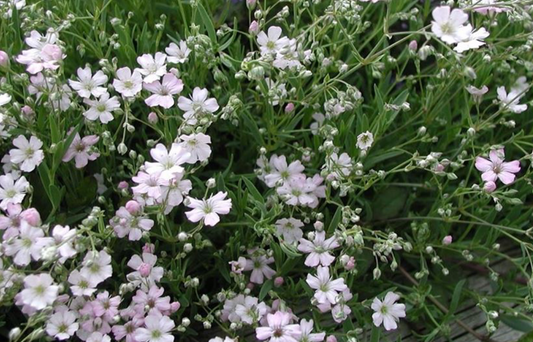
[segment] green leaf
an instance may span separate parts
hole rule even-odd
[[[372,325],[371,342],[379,342],[380,340],[380,335],[381,329],[379,328],[374,325]]]
[[[451,303],[450,305],[449,312],[450,314],[454,314],[457,308],[462,293],[462,289],[467,279],[463,279],[459,281],[455,287],[452,297]]]
[[[389,187],[377,193],[373,205],[374,219],[383,220],[395,217],[401,212],[404,207],[406,201],[408,196],[408,192],[406,190],[399,187]]]
[[[296,258],[301,256],[301,255],[298,251],[294,245],[289,245],[283,242],[281,242],[280,245],[281,248],[286,255],[290,257],[288,258]]]
[[[273,281],[272,279],[268,279],[262,286],[259,295],[259,300],[262,301],[266,296],[273,286]]]
[[[508,326],[518,331],[519,331],[527,333],[533,332],[533,325],[531,322],[524,320],[508,315],[502,315],[500,320]]]
[[[210,38],[213,44],[217,44],[217,40],[215,31],[214,26],[212,22],[210,17],[205,9],[202,4],[198,3],[197,4],[197,8],[200,15],[201,20],[207,31],[208,35]]]
[[[247,188],[254,199],[259,202],[263,204],[265,203],[264,198],[251,181],[244,177],[242,177],[243,180],[246,185]]]

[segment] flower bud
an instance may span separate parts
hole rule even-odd
[[[249,26],[249,33],[254,36],[258,34],[259,30],[259,25],[257,21],[255,19],[254,22],[253,20]]]
[[[0,50],[0,67],[7,67],[9,64],[9,57],[5,51]]]
[[[138,202],[134,200],[131,200],[127,202],[125,206],[126,209],[130,214],[135,215],[141,210],[141,206]]]
[[[483,187],[483,188],[486,193],[492,193],[495,189],[496,191],[496,183],[492,181],[488,181],[487,183],[486,181]]]
[[[150,123],[155,124],[158,122],[158,117],[156,113],[154,112],[150,112],[148,116],[148,120]]]
[[[452,243],[453,239],[451,235],[448,235],[443,238],[442,243],[444,245],[448,245]]]
[[[284,281],[284,278],[282,277],[276,277],[274,280],[274,285],[275,287],[279,287],[283,285]]]

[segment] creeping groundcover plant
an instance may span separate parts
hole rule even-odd
[[[533,0],[1,0],[0,11],[0,341],[170,342],[175,341],[264,342],[453,341],[510,342],[533,337]]]

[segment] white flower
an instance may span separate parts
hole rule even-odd
[[[13,174],[7,174],[0,177],[0,209],[6,210],[8,205],[11,203],[16,204],[22,203],[22,202],[29,187],[29,183],[24,176],[20,177],[15,181]]]
[[[195,87],[192,94],[191,99],[181,96],[179,97],[178,102],[178,107],[185,112],[184,117],[191,125],[195,125],[198,119],[198,117],[207,114],[216,112],[219,108],[216,98],[208,98],[208,92],[206,88],[202,89]]]
[[[178,143],[185,151],[190,152],[190,156],[186,163],[194,164],[198,161],[202,162],[207,160],[211,154],[211,150],[210,146],[211,140],[210,136],[202,133],[197,133],[199,134],[182,135],[178,138],[182,141]]]
[[[210,226],[215,226],[220,220],[219,214],[223,215],[228,214],[232,206],[231,199],[225,199],[227,195],[227,192],[219,192],[215,195],[213,195],[209,198],[200,200],[189,197],[187,197],[189,203],[185,206],[194,209],[185,213],[190,222],[198,222],[203,219],[204,224]]]
[[[464,40],[458,43],[454,50],[460,53],[472,49],[476,49],[480,47],[486,43],[482,41],[489,36],[489,32],[484,28],[479,29],[471,32],[469,36]]]
[[[169,151],[163,144],[158,144],[150,150],[150,154],[156,162],[145,162],[145,169],[148,174],[155,174],[160,173],[159,177],[165,180],[169,180],[173,178],[175,174],[181,174],[184,170],[181,165],[187,161],[190,157],[190,153],[188,152],[176,143],[173,143]]]
[[[375,312],[372,316],[375,327],[379,327],[383,323],[386,330],[393,330],[397,328],[397,322],[400,320],[398,319],[406,316],[404,304],[396,304],[396,302],[400,297],[396,294],[392,292],[388,292],[385,297],[383,302],[376,297],[373,301],[371,307]]]
[[[99,97],[107,92],[107,88],[102,86],[106,84],[109,78],[100,70],[95,73],[94,76],[92,75],[91,68],[87,66],[88,67],[82,68],[77,68],[77,73],[79,81],[68,80],[71,88],[77,91],[78,95],[84,98],[89,98],[91,95],[95,97]]]
[[[111,337],[106,334],[102,334],[101,332],[97,331],[95,331],[90,334],[85,342],[111,342]]]
[[[160,79],[167,71],[165,62],[167,57],[164,53],[158,52],[155,55],[155,57],[149,54],[144,54],[136,59],[137,61],[142,68],[137,69],[144,77],[144,83],[150,83]]]
[[[24,278],[24,289],[20,293],[23,304],[27,305],[37,310],[43,309],[50,305],[52,305],[57,297],[59,289],[57,285],[53,284],[53,278],[48,274],[43,273],[36,275],[29,275]]]
[[[98,252],[93,251],[89,251],[85,257],[83,261],[83,267],[80,272],[82,276],[94,283],[97,284],[112,276],[111,256],[106,252],[102,250]]]
[[[171,331],[175,325],[173,321],[169,317],[161,315],[156,309],[145,318],[145,328],[138,328],[135,333],[134,337],[136,341],[141,342],[170,342],[174,341],[174,336],[171,335]]]
[[[5,254],[9,256],[14,256],[13,261],[16,265],[25,266],[31,262],[31,259],[38,260],[41,258],[41,250],[43,246],[41,240],[44,236],[44,231],[40,228],[34,227],[25,221],[21,219],[19,233],[17,237],[8,243],[4,242]]]
[[[301,227],[305,226],[302,221],[297,219],[291,218],[287,219],[285,218],[276,221],[275,225],[277,230],[277,236],[283,236],[286,242],[290,244],[297,241],[302,238],[303,234]]]
[[[9,94],[4,93],[0,93],[0,107],[10,102],[12,98]]]
[[[235,340],[229,337],[225,337],[223,340],[221,337],[214,337],[207,341],[210,342],[235,342]]]
[[[343,291],[347,289],[346,285],[343,278],[340,278],[333,280],[330,276],[329,268],[327,267],[317,266],[317,276],[314,276],[308,273],[306,281],[311,288],[315,290],[314,298],[320,303],[326,303],[328,302],[333,305],[337,303],[338,293]]]
[[[323,168],[327,169],[329,173],[327,177],[330,180],[334,179],[338,179],[346,177],[350,175],[352,167],[353,167],[351,159],[347,153],[342,153],[340,156],[336,153],[332,153],[326,161],[326,163]]]
[[[240,316],[242,322],[246,323],[251,325],[252,324],[259,321],[267,312],[268,308],[264,302],[259,303],[258,298],[250,296],[246,296],[243,304],[237,304],[235,308],[235,313]]]
[[[311,333],[313,329],[313,321],[311,318],[309,321],[303,318],[300,322],[300,328],[302,332],[302,334],[299,340],[297,341],[302,342],[320,342],[324,340],[325,336],[325,332],[317,333]]]
[[[138,70],[134,70],[132,74],[130,67],[124,67],[116,70],[116,77],[113,81],[113,86],[115,90],[125,97],[133,97],[137,95],[142,89],[142,76]]]
[[[41,148],[43,146],[43,142],[35,136],[31,136],[29,142],[27,138],[21,135],[13,140],[13,145],[18,149],[11,149],[9,153],[11,162],[18,165],[22,171],[29,172],[33,171],[38,165],[40,165],[44,158],[44,154]]]
[[[356,146],[360,149],[362,150],[366,150],[371,147],[374,141],[374,138],[372,133],[368,131],[362,133],[357,136],[357,142]]]
[[[469,36],[472,30],[471,24],[464,25],[468,20],[468,16],[462,9],[452,9],[448,6],[442,6],[434,9],[432,13],[433,19],[431,28],[433,33],[443,41],[448,44],[454,44],[466,40]]]
[[[299,160],[293,161],[288,166],[286,158],[284,155],[278,156],[274,154],[271,157],[270,161],[271,169],[269,173],[265,177],[265,182],[268,187],[276,187],[301,175],[305,168]]]
[[[503,106],[506,106],[506,109],[514,113],[520,113],[525,111],[529,107],[525,104],[519,104],[520,99],[524,96],[529,86],[526,82],[526,77],[520,77],[515,83],[508,94],[506,90],[503,86],[497,88],[498,98]]]
[[[83,114],[87,119],[92,121],[99,120],[104,124],[108,123],[114,119],[112,112],[113,112],[120,108],[120,104],[116,96],[110,97],[110,94],[106,92],[99,98],[95,100],[85,99],[84,102],[91,107],[86,111]]]
[[[281,37],[282,31],[281,27],[275,26],[271,26],[268,30],[268,36],[263,30],[257,36],[257,42],[260,46],[260,50],[262,55],[274,55],[279,52],[290,43],[288,37]]]
[[[269,101],[273,106],[277,106],[278,105],[280,100],[285,98],[287,95],[286,84],[284,83],[279,83],[279,84],[275,81],[271,80],[270,78],[266,77],[265,80],[264,80],[269,90],[268,96],[270,100]]]
[[[170,43],[169,46],[165,50],[168,56],[167,61],[170,63],[184,63],[186,62],[191,51],[188,47],[186,42],[182,40],[181,40],[179,44],[179,46],[174,43]]]
[[[59,340],[65,340],[71,337],[78,331],[79,325],[76,321],[76,315],[71,311],[65,310],[54,313],[48,320],[46,327],[46,331],[48,335],[53,337]]]

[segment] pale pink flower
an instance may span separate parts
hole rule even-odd
[[[190,153],[190,156],[186,163],[194,164],[198,161],[202,162],[207,160],[211,154],[211,148],[209,144],[211,143],[211,139],[208,135],[201,133],[193,134],[187,135],[182,135],[179,137],[180,141],[178,144],[186,151]]]
[[[290,244],[299,240],[303,237],[303,232],[301,228],[304,226],[303,222],[300,220],[292,218],[287,218],[289,219],[284,218],[284,219],[277,220],[275,224],[278,236],[283,236],[286,242]]]
[[[246,296],[243,304],[237,304],[235,309],[235,313],[240,316],[242,322],[246,323],[251,325],[252,324],[259,321],[267,312],[268,308],[264,302],[259,302],[258,298],[250,296]]]
[[[256,338],[261,341],[266,340],[273,342],[297,342],[302,333],[299,324],[290,324],[292,315],[286,312],[278,311],[273,314],[267,314],[267,322],[268,326],[256,328]]]
[[[106,124],[114,119],[112,113],[120,108],[120,103],[116,96],[110,97],[109,93],[106,92],[97,99],[93,100],[88,99],[84,99],[84,103],[90,106],[90,108],[82,114],[88,119],[92,121],[99,120],[101,123]]]
[[[277,273],[267,265],[274,263],[274,258],[265,256],[264,254],[254,250],[248,251],[250,255],[250,259],[246,259],[246,264],[244,268],[245,271],[253,270],[250,276],[250,281],[257,284],[261,284],[264,282],[264,278],[270,279]]]
[[[165,50],[168,56],[167,59],[169,63],[184,63],[186,62],[191,51],[188,47],[186,41],[182,40],[181,40],[178,47],[178,45],[174,43],[170,43],[168,47]]]
[[[115,90],[125,97],[133,97],[137,95],[142,89],[142,76],[138,70],[134,70],[133,73],[129,67],[124,67],[116,70],[116,77],[113,81],[113,86]]]
[[[124,238],[127,234],[130,241],[137,241],[141,239],[143,233],[151,230],[154,225],[154,221],[150,219],[140,211],[136,213],[131,213],[124,207],[120,207],[117,211],[114,218],[110,219],[109,223],[119,238]]]
[[[194,209],[185,213],[190,222],[198,222],[202,220],[206,226],[215,226],[220,220],[219,214],[224,215],[229,213],[232,206],[232,202],[231,199],[225,199],[227,195],[227,192],[218,192],[217,194],[213,195],[209,198],[200,200],[189,197],[187,197],[188,202],[185,206]]]
[[[94,161],[101,155],[97,152],[92,151],[91,147],[99,141],[99,137],[95,135],[90,135],[83,138],[79,137],[81,136],[77,132],[73,140],[62,159],[64,162],[68,162],[74,159],[76,168],[80,169],[86,166],[89,161]]]
[[[46,331],[48,335],[57,339],[58,340],[65,340],[70,338],[78,331],[79,325],[76,321],[76,315],[74,312],[66,310],[55,312],[49,319],[46,326]]]
[[[155,57],[149,54],[144,54],[138,57],[137,61],[142,68],[136,69],[138,71],[144,76],[144,83],[150,83],[160,79],[167,71],[165,62],[167,57],[164,53],[158,52],[155,55]]]
[[[4,242],[5,254],[9,256],[14,256],[13,261],[16,265],[25,266],[29,264],[32,259],[38,261],[41,257],[41,249],[43,248],[43,244],[40,240],[44,238],[44,232],[41,228],[33,227],[25,221],[21,221],[19,233],[16,238],[8,242]]]
[[[74,270],[70,272],[68,277],[68,281],[70,285],[70,289],[75,296],[91,296],[96,290],[96,283],[91,279],[93,278],[83,276],[78,270]]]
[[[28,65],[27,72],[31,74],[36,74],[44,70],[44,69],[55,70],[59,68],[58,64],[61,60],[65,58],[60,47],[54,44],[46,44],[40,49],[35,49],[23,50],[22,52],[16,59],[17,62],[23,64]]]
[[[59,225],[55,225],[52,231],[52,236],[57,247],[57,251],[60,256],[59,262],[64,263],[67,259],[71,258],[77,254],[77,252],[73,245],[76,237],[77,231],[76,229],[70,229],[69,225],[63,226]]]
[[[159,177],[165,180],[169,180],[173,178],[175,174],[180,174],[184,172],[184,169],[181,165],[187,162],[190,157],[190,153],[188,152],[177,143],[172,143],[170,150],[167,150],[166,146],[160,143],[150,150],[150,154],[155,161],[156,162],[145,162],[145,168],[147,173],[152,174],[159,174]]]
[[[388,292],[385,297],[383,301],[379,300],[376,296],[373,301],[371,308],[376,312],[372,315],[374,326],[379,327],[382,323],[386,330],[393,330],[397,328],[397,322],[399,322],[399,318],[403,318],[406,317],[405,306],[404,304],[398,304],[396,303],[400,296],[392,292]]]
[[[24,278],[24,289],[20,292],[22,303],[31,307],[37,310],[41,310],[53,304],[57,297],[59,291],[59,287],[53,283],[53,279],[49,274],[41,273],[43,274],[29,275]]]
[[[174,322],[168,317],[163,315],[157,311],[152,311],[145,319],[145,328],[138,328],[134,336],[138,342],[173,342],[175,337],[170,333],[175,326]]]
[[[185,112],[184,117],[190,125],[195,125],[200,117],[208,114],[212,114],[218,110],[219,106],[215,98],[208,98],[208,93],[207,89],[200,89],[199,87],[195,87],[192,94],[190,99],[183,96],[180,96],[178,100],[178,106],[181,110]]]
[[[510,10],[506,7],[505,8],[505,3],[498,0],[471,0],[471,2],[475,5],[474,7],[474,11],[484,15],[491,14],[495,14],[508,11]]]
[[[0,176],[0,207],[2,210],[6,210],[9,204],[18,204],[22,203],[30,185],[24,176],[22,176],[18,179],[14,178],[13,174],[9,173],[8,174]]]
[[[29,141],[24,135],[20,135],[13,140],[13,145],[18,148],[9,150],[10,160],[11,162],[18,165],[22,171],[29,172],[33,171],[36,167],[40,165],[44,158],[44,153],[42,150],[43,142],[35,136],[31,136]]]
[[[156,80],[150,83],[144,83],[144,89],[149,90],[153,94],[144,101],[149,107],[160,106],[166,109],[171,108],[174,104],[174,100],[173,95],[179,94],[183,89],[183,82],[179,79],[172,73],[168,73],[163,76],[162,82]]]
[[[271,155],[270,164],[272,168],[269,173],[265,177],[265,181],[266,185],[272,188],[280,185],[285,182],[295,178],[297,176],[301,175],[305,168],[299,160],[293,161],[288,166],[286,158],[284,155],[279,156],[275,155]]]
[[[77,68],[77,74],[79,81],[69,80],[69,86],[77,92],[80,97],[84,98],[88,98],[92,96],[99,97],[108,91],[104,85],[108,82],[108,77],[100,70],[95,73],[93,77],[91,69],[88,65],[86,68]]]
[[[333,280],[330,275],[329,268],[327,267],[317,266],[317,274],[318,275],[314,276],[308,273],[306,281],[311,288],[315,290],[314,298],[321,304],[325,303],[329,303],[334,306],[338,300],[338,294],[343,291],[347,289],[346,285],[343,278],[339,278]]]
[[[89,251],[86,255],[83,261],[83,266],[80,272],[86,279],[90,279],[92,283],[98,284],[108,278],[112,276],[111,256],[103,250],[98,252],[94,251]]]
[[[298,250],[305,253],[309,254],[304,262],[305,266],[314,267],[320,264],[323,266],[329,266],[336,258],[330,254],[330,251],[340,246],[339,242],[335,236],[330,237],[329,239],[325,239],[325,234],[325,231],[315,232],[313,242],[302,238],[298,246]]]
[[[142,291],[146,291],[160,281],[164,274],[164,270],[162,267],[156,266],[157,256],[151,253],[146,253],[146,252],[142,254],[142,258],[137,255],[133,255],[129,261],[128,260],[127,266],[135,270],[134,272],[128,274],[127,277],[128,281],[129,281],[136,286],[141,286]]]
[[[528,104],[520,104],[519,102],[521,98],[525,95],[529,86],[526,82],[526,78],[522,76],[521,78],[520,76],[507,94],[505,87],[501,86],[497,88],[498,98],[505,109],[517,114],[523,112],[528,108]]]
[[[313,321],[311,318],[310,320],[302,319],[300,322],[300,329],[302,333],[301,338],[300,336],[299,342],[320,342],[324,340],[325,336],[325,332],[317,333],[312,333],[313,329]]]
[[[475,167],[482,172],[482,179],[486,182],[495,182],[498,178],[503,183],[507,185],[513,183],[515,179],[515,174],[519,172],[521,168],[518,159],[510,162],[504,162],[504,149],[499,149],[497,150],[491,150],[489,154],[489,160],[482,157],[476,157]]]

